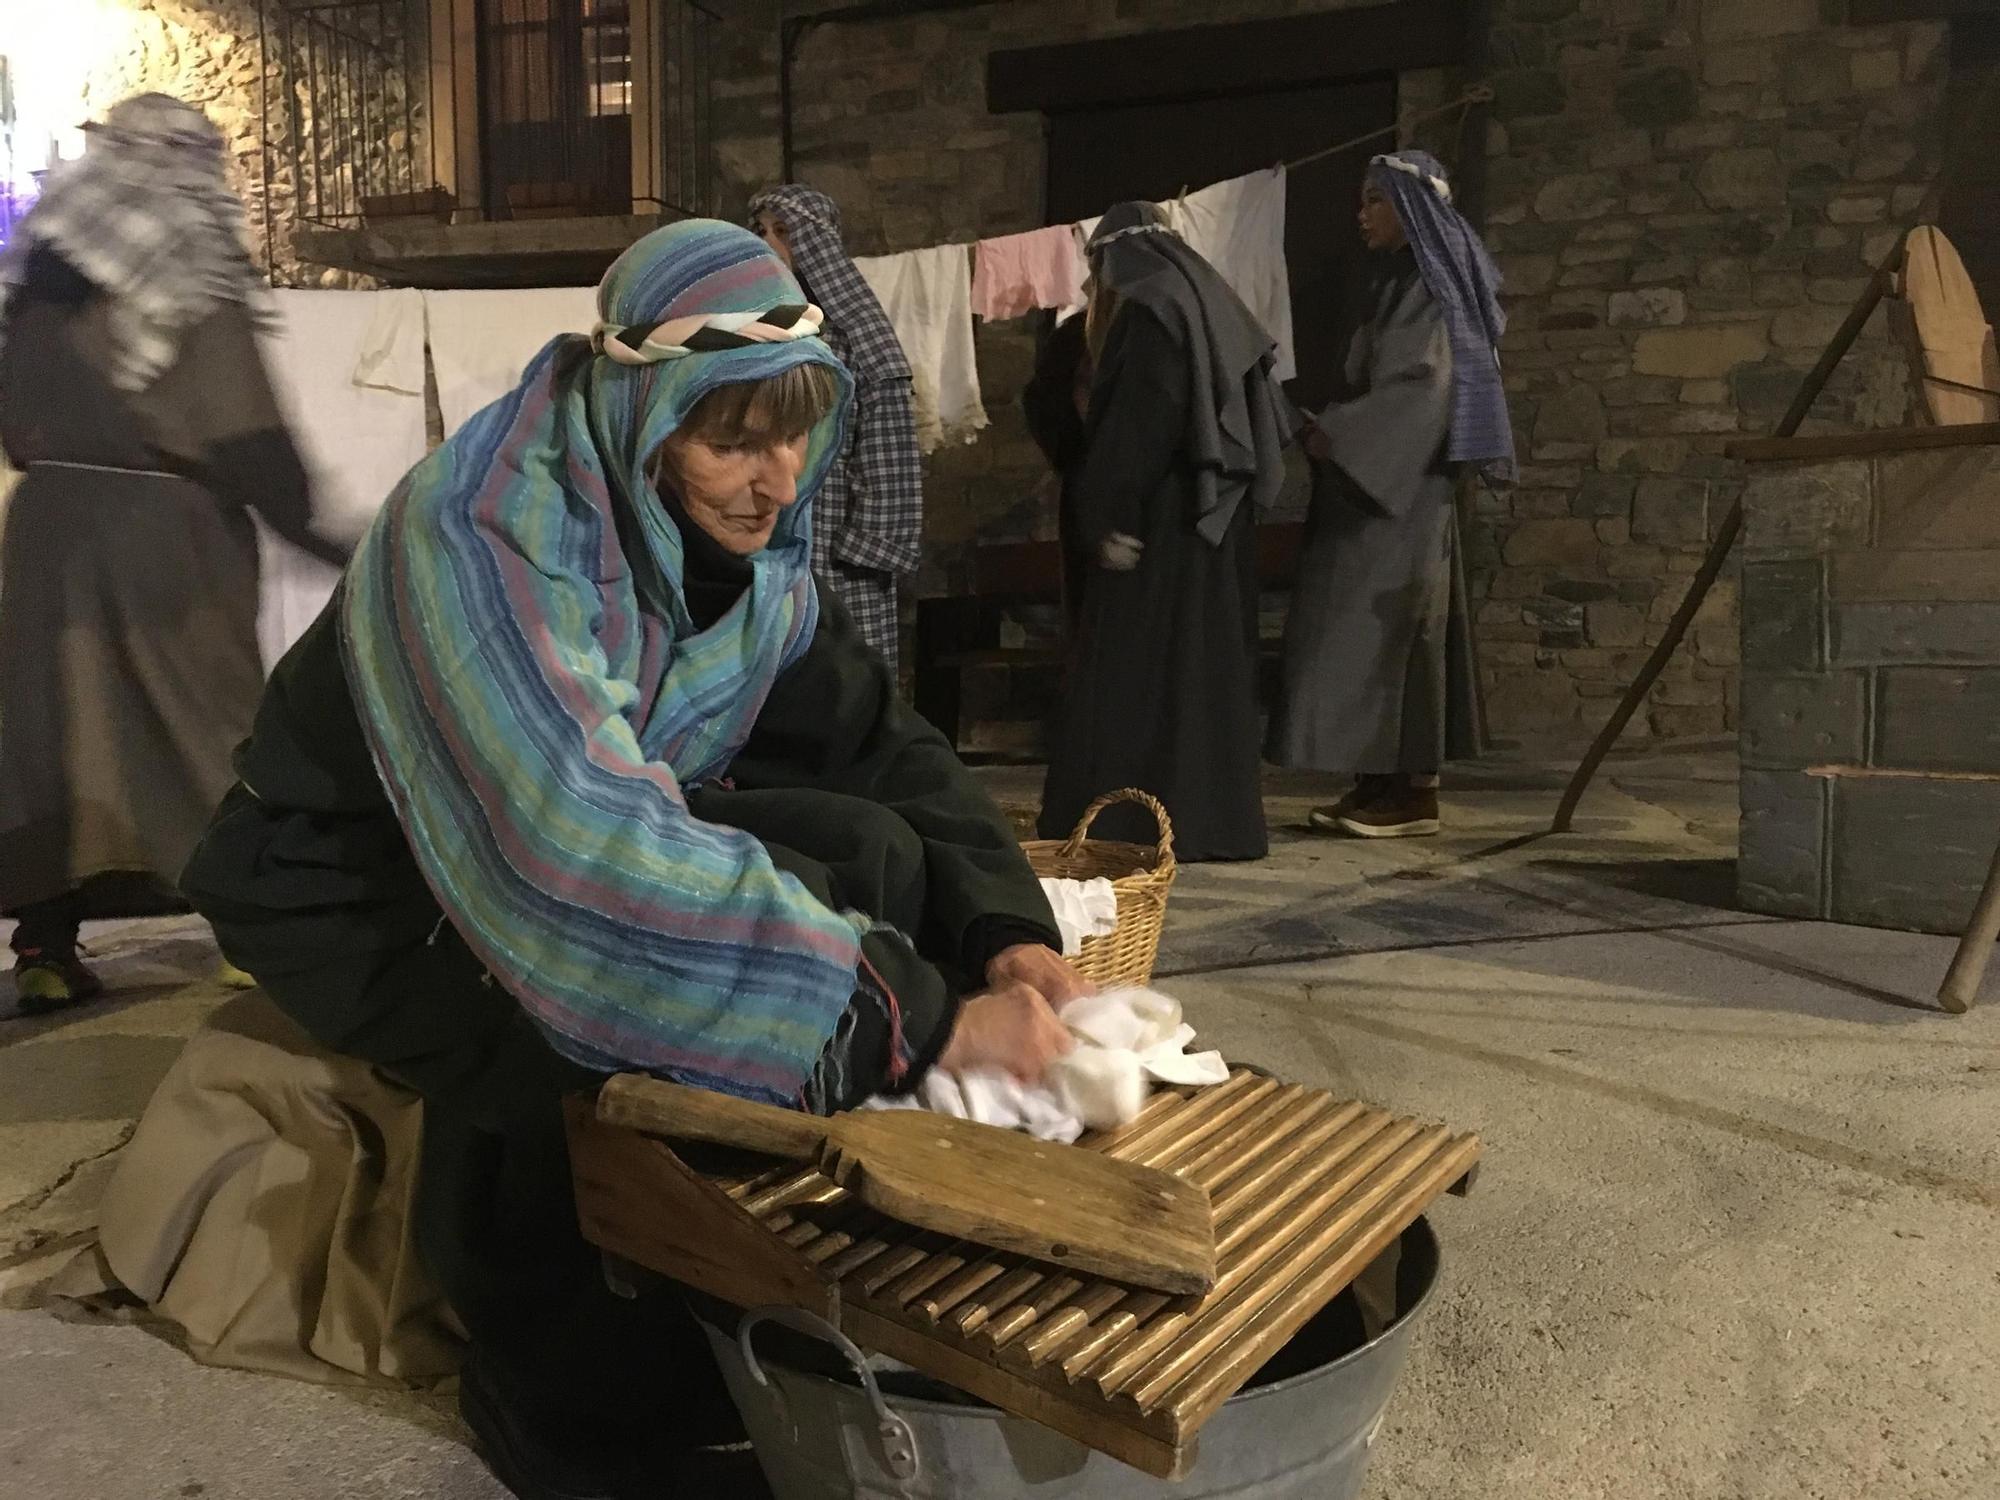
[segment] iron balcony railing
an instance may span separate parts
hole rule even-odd
[[[696,0],[262,0],[266,190],[304,226],[346,228],[415,214],[451,221],[637,213],[702,213],[710,201],[712,51],[720,18]]]

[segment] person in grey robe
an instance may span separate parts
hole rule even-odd
[[[1308,529],[1286,635],[1281,697],[1268,729],[1267,757],[1277,765],[1354,774],[1355,786],[1338,804],[1313,811],[1314,827],[1361,837],[1411,837],[1439,832],[1438,775],[1444,760],[1478,753],[1480,718],[1454,495],[1459,473],[1470,466],[1492,483],[1512,482],[1514,450],[1496,352],[1504,321],[1497,299],[1499,276],[1476,234],[1453,206],[1443,167],[1423,152],[1375,157],[1365,180],[1360,217],[1363,238],[1376,257],[1362,325],[1352,341],[1344,374],[1350,393],[1307,424],[1304,443],[1316,462]]]
[[[283,538],[335,564],[346,550],[314,529],[306,472],[284,426],[257,348],[250,304],[259,280],[243,244],[241,207],[225,183],[225,140],[198,109],[152,93],[121,102],[89,134],[85,157],[57,169],[0,264],[0,446],[23,476],[9,504],[0,571],[0,912],[12,918],[16,1006],[24,1014],[81,1002],[102,989],[77,952],[81,921],[182,909],[174,883],[232,778],[230,753],[248,733],[264,680],[257,642],[258,554],[252,508]]]

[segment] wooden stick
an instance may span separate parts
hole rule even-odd
[[[1996,848],[1995,856],[1969,925],[1961,940],[1939,993],[1939,1000],[1945,1010],[1953,1014],[1963,1014],[1969,1010],[1974,1000],[1996,941],[2000,939],[2000,848]]]
[[[1702,564],[1662,638],[1581,761],[1562,798],[1549,831],[1563,834],[1571,830],[1574,813],[1597,771],[1675,653],[1725,563],[1742,528],[1741,500],[1731,505]],[[1900,236],[1801,387],[1777,428],[1776,438],[1794,437],[1833,373],[1889,290],[1902,264],[1906,236]]]
[[[1746,461],[1781,461],[1873,456],[1913,451],[2000,443],[2000,422],[1888,429],[1861,433],[1746,439],[1726,444],[1725,456]]]

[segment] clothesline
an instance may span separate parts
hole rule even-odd
[[[1410,126],[1423,123],[1459,110],[1468,110],[1474,105],[1492,102],[1496,95],[1490,86],[1481,84],[1469,89],[1457,99],[1447,104],[1353,138],[1315,151],[1299,158],[1280,163],[1288,172],[1398,133]]]

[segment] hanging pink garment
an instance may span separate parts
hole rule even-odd
[[[1062,309],[1081,303],[1085,270],[1071,226],[1063,225],[981,241],[978,245],[972,287],[973,313],[988,322],[1014,318],[1036,309]]]

